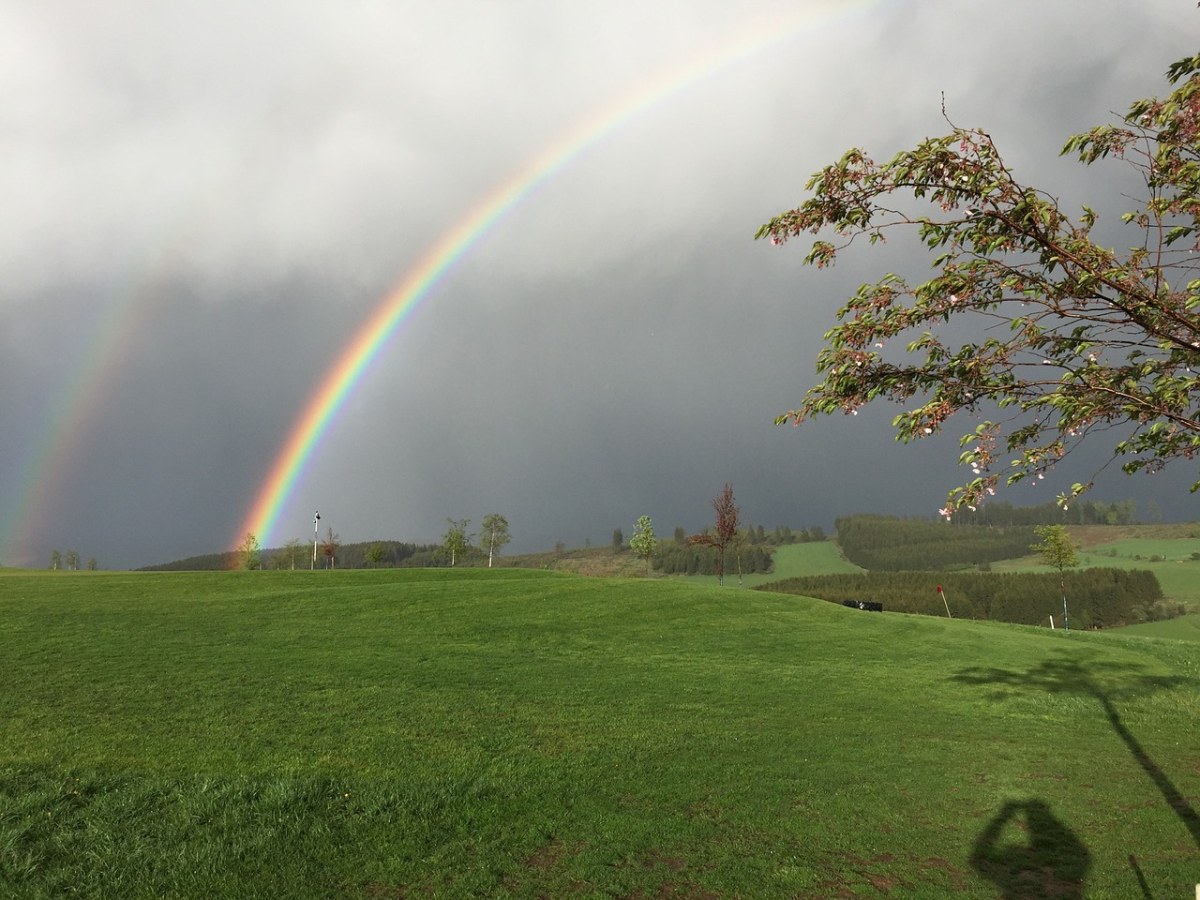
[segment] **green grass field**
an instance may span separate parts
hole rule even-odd
[[[1200,614],[1191,614],[1167,620],[1143,623],[1126,627],[1121,630],[1122,634],[1133,634],[1154,637],[1169,638],[1179,640],[1200,641]]]
[[[600,579],[550,572],[502,569],[267,573],[6,575],[0,589],[0,897],[466,897],[1190,897],[1200,877],[1200,644],[861,612],[818,601],[701,585],[680,579]]]
[[[789,578],[807,575],[857,573],[864,571],[847,561],[834,541],[823,541],[782,545],[772,551],[773,567],[770,573],[744,574],[742,581],[743,586],[749,587]],[[716,576],[691,575],[686,577],[688,581],[716,586],[718,582]],[[736,586],[738,582],[736,568],[731,560],[725,579],[726,586]]]
[[[1200,611],[1200,560],[1192,560],[1191,554],[1200,550],[1200,541],[1189,539],[1126,538],[1083,547],[1078,554],[1080,568],[1101,567],[1150,570],[1158,578],[1166,598]],[[1049,571],[1034,555],[1017,560],[1010,560],[994,564],[993,571],[1021,571],[1026,570]]]

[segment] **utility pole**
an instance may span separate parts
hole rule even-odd
[[[314,517],[314,538],[312,562],[310,570],[315,570],[315,565],[317,557],[318,535],[319,523],[321,518],[318,510],[316,511]]]

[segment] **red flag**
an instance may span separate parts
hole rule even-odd
[[[943,593],[942,586],[939,584],[936,589],[939,594]]]

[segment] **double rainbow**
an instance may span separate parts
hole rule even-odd
[[[393,335],[461,259],[537,188],[557,175],[597,143],[643,113],[675,97],[705,77],[793,39],[801,33],[881,5],[884,0],[806,0],[799,11],[758,20],[718,44],[665,71],[587,117],[485,196],[427,250],[423,257],[379,303],[321,380],[292,426],[229,545],[235,548],[250,531],[266,544],[272,539],[280,516],[301,475],[342,406]],[[49,497],[68,464],[108,373],[115,370],[121,348],[135,331],[128,323],[145,303],[160,265],[138,272],[126,301],[115,305],[104,318],[93,347],[72,370],[68,386],[45,419],[44,439],[35,443],[21,471],[16,496],[8,501],[0,535],[0,558],[11,560],[14,554],[26,553],[36,525],[50,510]]]

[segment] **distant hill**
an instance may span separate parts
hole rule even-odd
[[[873,571],[939,570],[985,566],[997,561],[1025,556],[1036,539],[1033,525],[995,525],[950,523],[929,518],[904,519],[878,515],[857,515],[837,519],[837,540],[846,558],[859,567]]]
[[[933,517],[902,518],[872,514],[846,516],[837,520],[836,544],[850,565],[869,571],[952,570],[987,567],[1028,556],[1035,539],[1033,525],[1064,521],[1063,513],[1053,503],[1042,507],[1016,508],[997,503],[989,513],[968,514],[949,523]],[[1066,524],[1071,536],[1082,549],[1126,539],[1189,540],[1200,535],[1200,524],[1132,524],[1126,521],[1131,510],[1128,504],[1091,504],[1077,515],[1087,522]],[[609,545],[568,549],[561,546],[541,552],[496,556],[494,566],[560,570],[599,576],[645,575],[645,564],[624,547],[618,552]],[[341,544],[338,549],[335,568],[440,567],[449,565],[441,545],[378,540]],[[826,538],[817,528],[795,532],[783,526],[767,533],[760,527],[744,541],[746,547],[759,545],[773,555],[782,547],[820,545]],[[209,571],[239,568],[240,561],[235,551],[223,551],[143,567],[140,571]],[[312,544],[263,549],[262,568],[310,568]],[[487,566],[486,556],[475,548],[457,562],[459,567]],[[1098,524],[1096,518],[1116,519],[1116,524]],[[670,549],[672,540],[662,537],[659,546]],[[371,560],[375,550],[382,553],[377,563]]]
[[[424,567],[443,565],[440,545],[423,545],[391,540],[339,544],[335,560],[335,568]],[[241,558],[237,551],[198,555],[166,563],[142,567],[139,571],[214,571],[241,568]],[[262,569],[307,569],[312,567],[312,544],[305,544],[293,547],[265,548],[261,553]],[[378,548],[380,556],[378,564],[372,561],[371,555],[374,548]],[[326,568],[326,560],[320,555],[316,562],[316,568]]]
[[[194,556],[166,563],[142,567],[136,571],[206,571],[229,570],[237,567],[238,554],[233,551],[226,551],[221,553],[213,553]]]

